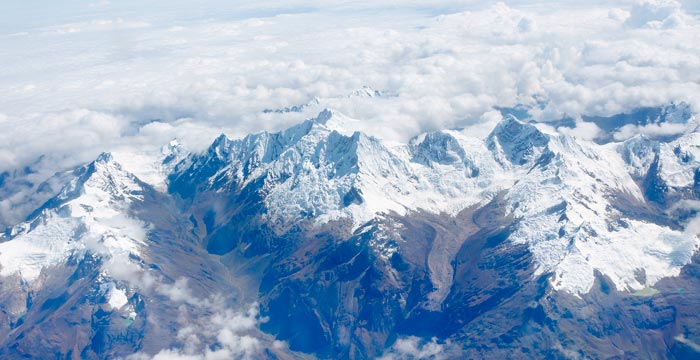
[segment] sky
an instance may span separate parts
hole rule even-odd
[[[357,129],[393,141],[404,141],[425,131],[487,123],[499,118],[494,106],[547,104],[532,113],[541,122],[584,115],[611,115],[642,107],[685,101],[696,111],[700,108],[700,5],[696,0],[542,1],[507,1],[503,2],[398,0],[374,2],[344,1],[268,1],[42,0],[7,0],[0,2],[0,172],[9,174],[0,185],[0,226],[20,220],[37,203],[26,200],[52,174],[91,161],[103,151],[154,151],[175,138],[192,151],[202,150],[221,132],[233,137],[264,130],[277,131],[316,115],[325,106],[359,120],[351,124]],[[305,104],[316,99],[321,103],[298,113],[266,113],[262,111]],[[352,95],[367,85],[384,96],[374,98]],[[569,133],[584,137],[599,130],[583,124]]]

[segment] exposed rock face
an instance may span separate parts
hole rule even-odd
[[[694,201],[700,200],[700,140],[692,116],[680,108],[663,110],[658,120],[689,125],[687,133],[670,139],[639,136],[622,141],[598,144],[554,133],[509,115],[483,140],[452,129],[424,134],[403,145],[387,144],[377,138],[343,129],[344,116],[329,110],[284,132],[254,134],[235,141],[222,135],[203,153],[189,154],[173,143],[157,157],[156,165],[138,166],[108,154],[66,176],[64,188],[23,222],[7,230],[0,240],[0,357],[110,358],[132,355],[178,354],[193,355],[208,351],[231,357],[304,358],[308,353],[323,358],[373,358],[389,353],[398,342],[413,341],[455,358],[583,357],[684,358],[699,356],[700,330],[695,312],[700,298],[692,289],[698,288],[698,239],[688,222],[695,216]]]

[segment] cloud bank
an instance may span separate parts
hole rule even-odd
[[[234,137],[261,130],[278,130],[312,116],[326,105],[358,120],[354,128],[393,140],[405,140],[423,131],[477,124],[496,106],[534,105],[533,117],[545,121],[585,114],[606,116],[646,106],[685,101],[696,111],[700,106],[700,9],[689,1],[647,0],[582,4],[570,1],[513,1],[485,4],[473,1],[448,2],[400,1],[366,4],[340,2],[275,2],[249,3],[216,1],[195,5],[182,1],[141,6],[131,0],[120,2],[77,1],[65,5],[45,4],[52,17],[40,17],[27,5],[11,2],[2,5],[0,35],[4,50],[0,63],[3,69],[0,83],[0,226],[18,222],[39,200],[28,199],[51,174],[91,160],[101,152],[123,149],[155,150],[175,137],[188,149],[201,150],[222,131]],[[300,112],[263,112],[306,104],[318,97],[319,104],[303,108]],[[348,96],[365,86],[378,90],[383,96]],[[587,138],[597,130],[584,124],[575,131]]]

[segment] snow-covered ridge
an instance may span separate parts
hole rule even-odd
[[[494,193],[507,185],[509,181],[485,176],[478,180],[474,177],[483,168],[486,174],[496,174],[499,166],[491,156],[483,156],[487,151],[482,142],[472,141],[456,131],[437,132],[423,136],[423,140],[401,145],[386,144],[380,139],[357,132],[346,132],[346,124],[355,121],[327,108],[316,117],[279,133],[258,133],[235,141],[221,135],[205,154],[197,155],[179,165],[174,174],[175,178],[189,176],[196,171],[207,178],[200,181],[209,184],[210,189],[240,189],[263,177],[264,183],[265,202],[270,222],[282,225],[310,217],[322,222],[340,218],[351,218],[357,227],[380,213],[393,211],[402,214],[419,209],[453,214],[475,203],[488,200]],[[449,162],[454,154],[459,159],[458,164]]]
[[[601,145],[564,135],[544,133],[534,126],[507,115],[486,138],[473,138],[463,131],[447,130],[422,134],[406,144],[388,144],[375,137],[345,131],[345,124],[353,120],[333,111],[325,109],[316,117],[279,133],[258,133],[236,141],[221,135],[206,154],[195,155],[177,167],[174,176],[190,176],[198,170],[207,169],[202,180],[210,191],[231,191],[262,182],[261,192],[268,222],[283,229],[303,219],[313,219],[318,223],[347,217],[358,227],[379,215],[392,212],[400,214],[423,211],[453,215],[468,207],[489,202],[496,194],[505,193],[506,213],[517,221],[509,240],[529,244],[540,273],[554,272],[554,288],[580,293],[588,291],[593,283],[596,270],[611,278],[619,289],[640,289],[651,285],[661,277],[677,274],[681,266],[689,261],[698,241],[695,237],[648,218],[640,219],[628,213],[622,203],[647,207],[647,192],[640,178],[649,172],[649,156],[668,146],[669,151],[660,151],[664,171],[660,176],[673,186],[692,187],[689,176],[698,166],[693,132],[671,143],[647,142],[641,138],[619,143]],[[669,157],[680,146],[686,156]]]
[[[24,282],[31,283],[39,279],[43,270],[65,263],[69,258],[75,256],[79,258],[88,251],[107,258],[120,257],[124,260],[130,254],[138,254],[146,235],[146,226],[129,216],[129,207],[135,202],[143,202],[144,183],[131,174],[123,170],[110,154],[102,154],[93,162],[77,170],[76,177],[27,222],[15,226],[10,233],[11,239],[0,244],[0,275],[7,276],[17,274]]]
[[[318,224],[338,219],[349,219],[357,229],[391,212],[404,215],[422,211],[452,216],[469,207],[480,207],[500,195],[507,218],[512,220],[509,242],[528,244],[539,273],[551,273],[554,288],[582,294],[592,287],[596,270],[610,278],[619,289],[639,289],[653,285],[661,277],[676,275],[698,247],[697,235],[688,233],[664,210],[679,200],[700,199],[700,133],[691,132],[669,141],[638,136],[623,142],[602,145],[565,135],[548,133],[508,115],[484,138],[469,136],[469,130],[444,130],[419,135],[406,144],[387,143],[373,136],[351,131],[353,120],[328,108],[315,117],[278,133],[261,132],[237,140],[220,135],[204,153],[189,154],[173,142],[157,153],[137,157],[104,155],[76,172],[75,179],[27,222],[14,227],[10,240],[0,243],[0,276],[18,274],[28,283],[40,278],[42,269],[64,262],[70,255],[93,251],[111,258],[139,252],[148,226],[129,216],[130,205],[144,201],[144,191],[167,190],[189,198],[208,192],[222,199],[246,190],[258,194],[263,208],[262,219],[282,232],[302,220]]]

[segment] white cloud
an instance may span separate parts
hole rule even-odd
[[[670,214],[676,213],[679,211],[693,211],[697,215],[686,221],[684,225],[684,232],[686,236],[693,237],[700,237],[700,201],[696,200],[681,200],[671,207],[669,211]]]
[[[640,0],[632,5],[629,18],[628,17],[625,24],[634,27],[669,28],[683,25],[686,16],[681,10],[682,5],[679,1],[673,0]]]
[[[601,136],[604,132],[595,123],[578,120],[574,128],[561,127],[556,129],[561,133],[581,139],[586,140],[592,140]]]
[[[498,111],[494,110],[485,113],[482,115],[477,123],[465,127],[461,130],[466,136],[480,138],[484,138],[490,134],[498,123],[503,119],[502,114]]]
[[[211,308],[212,315],[200,319],[181,328],[178,333],[178,338],[183,344],[182,348],[162,350],[153,356],[152,359],[186,358],[191,359],[254,359],[260,357],[263,345],[255,334],[260,320],[257,304],[252,304],[247,311],[240,312],[225,308]]]
[[[636,135],[641,134],[653,137],[660,137],[676,135],[684,133],[687,127],[687,124],[669,123],[661,123],[659,124],[650,124],[642,126],[629,124],[624,126],[614,133],[613,136],[615,140],[622,141],[630,138]]]
[[[268,348],[272,351],[285,350],[284,343],[272,341],[261,333],[258,327],[261,322],[266,320],[259,315],[259,307],[257,303],[250,304],[247,308],[234,309],[229,306],[222,296],[214,296],[207,298],[197,298],[188,287],[186,279],[182,278],[171,284],[162,282],[158,284],[157,292],[168,297],[171,302],[184,304],[179,309],[177,339],[179,346],[160,350],[154,354],[148,354],[141,352],[128,356],[126,360],[194,359],[208,360],[221,359],[253,359],[260,358],[264,349]]]
[[[261,110],[304,104],[318,96],[324,105],[361,120],[355,128],[395,140],[405,140],[422,131],[477,124],[495,106],[534,105],[535,98],[546,101],[544,109],[534,110],[534,117],[545,120],[587,115],[610,115],[640,107],[683,101],[700,108],[700,23],[687,2],[647,1],[628,6],[624,0],[606,6],[565,2],[510,2],[485,5],[470,1],[454,2],[394,1],[389,4],[336,2],[288,3],[270,1],[252,4],[221,2],[194,5],[178,1],[149,10],[135,5],[131,0],[88,9],[87,14],[66,6],[49,19],[38,21],[9,21],[0,31],[5,51],[0,60],[3,73],[0,83],[0,172],[20,168],[43,155],[47,156],[34,180],[44,179],[54,172],[91,160],[99,153],[125,147],[157,148],[177,136],[185,146],[198,151],[223,131],[234,137],[259,130],[278,130],[315,115],[313,106],[302,113],[264,114]],[[369,98],[345,96],[367,84],[392,96]],[[24,198],[18,195],[11,200],[0,198],[3,213],[16,213]]]
[[[397,339],[393,345],[379,360],[391,360],[416,359],[414,360],[429,359],[437,360],[449,358],[445,348],[452,346],[449,342],[446,344],[440,344],[435,337],[429,341],[423,340],[417,337],[411,336]]]
[[[59,26],[49,27],[44,30],[47,35],[60,35],[75,34],[88,31],[92,32],[111,31],[130,29],[137,29],[149,27],[150,23],[139,21],[125,21],[121,18],[117,18],[115,19],[98,19],[86,22],[76,23],[71,23]]]

